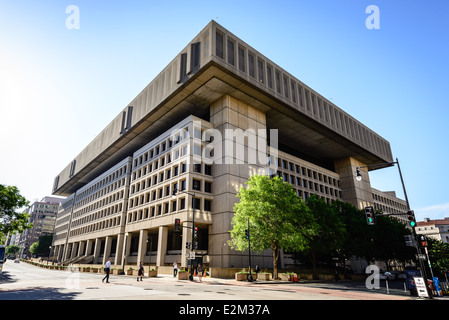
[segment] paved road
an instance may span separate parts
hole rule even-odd
[[[252,283],[223,279],[205,278],[202,283],[187,281],[179,281],[172,276],[166,275],[160,275],[156,278],[146,278],[141,282],[137,282],[135,277],[111,275],[109,284],[101,282],[103,275],[98,274],[51,270],[39,268],[22,262],[17,264],[9,260],[4,266],[4,270],[0,278],[0,300],[147,300],[276,300],[401,300],[414,299],[402,291],[402,295],[392,294],[382,294],[382,289],[377,292],[367,292],[362,285],[357,285],[342,281],[334,284],[318,283],[293,283],[260,282]]]

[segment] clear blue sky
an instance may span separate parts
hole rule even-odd
[[[449,1],[362,0],[268,1],[96,1],[70,0],[44,1],[0,0],[0,183],[17,186],[30,201],[50,194],[54,178],[179,52],[212,18],[389,141],[395,158],[399,158],[411,206],[419,219],[449,217],[449,197],[446,190],[449,174],[445,166],[449,157],[448,138],[449,110],[446,97],[449,92],[449,25],[447,21]],[[370,176],[373,187],[384,191],[395,190],[403,198],[397,167],[375,171]],[[370,15],[365,12],[369,4],[379,7],[380,29],[368,29],[364,23]],[[79,29],[68,30],[66,7],[76,4],[80,14]]]

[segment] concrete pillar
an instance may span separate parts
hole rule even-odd
[[[63,261],[65,261],[69,259],[70,259],[70,255],[72,246],[72,243],[67,243],[65,247]]]
[[[335,161],[335,170],[340,176],[340,186],[342,193],[342,200],[346,202],[350,203],[359,209],[362,209],[367,206],[373,205],[373,197],[370,182],[369,175],[365,168],[360,169],[362,174],[362,181],[356,181],[356,167],[361,167],[367,165],[351,157],[347,158],[339,159]]]
[[[78,251],[78,244],[80,243],[76,242],[72,244],[71,256],[69,257],[72,259],[76,257],[77,257]]]
[[[94,255],[93,264],[97,264],[98,263],[98,259],[100,254],[101,244],[101,240],[100,238],[96,238],[95,240]]]
[[[121,233],[117,235],[117,243],[115,256],[115,260],[114,264],[117,265],[122,265],[123,259],[124,240],[125,238],[124,233]]]
[[[266,139],[259,139],[259,130],[266,132],[266,112],[261,105],[255,107],[228,95],[224,95],[210,105],[210,121],[216,129],[221,132],[223,144],[221,159],[216,159],[212,170],[213,178],[213,203],[214,211],[212,225],[209,231],[210,238],[209,245],[209,254],[212,258],[210,263],[215,267],[247,266],[247,264],[242,265],[243,255],[231,250],[229,246],[225,245],[230,238],[231,221],[234,214],[233,209],[235,203],[239,200],[236,196],[241,186],[245,185],[251,175],[258,174],[266,174],[268,165],[266,164],[267,156],[259,142],[266,147]],[[242,129],[241,133],[237,133],[235,129]],[[242,132],[246,136],[243,140],[241,136]],[[234,130],[234,134],[225,134],[231,131]],[[237,151],[244,150],[243,155]],[[275,157],[275,152],[270,154]],[[275,147],[275,142],[271,145]]]
[[[86,241],[86,249],[85,254],[90,256],[91,254],[92,247],[93,241],[90,239]]]
[[[101,263],[105,264],[108,260],[110,258],[112,238],[113,237],[107,236],[105,240],[105,246],[103,256],[103,262]]]
[[[158,245],[157,256],[156,265],[159,266],[164,266],[165,256],[167,249],[168,228],[164,226],[160,226],[159,229]]]
[[[144,259],[147,249],[148,230],[142,230],[144,229],[140,230],[139,240],[138,253],[137,261],[137,265],[140,265],[140,261],[144,261]]]
[[[86,242],[84,241],[80,241],[78,247],[78,254],[77,254],[80,258],[80,256],[84,256],[85,254],[85,246]]]
[[[130,255],[131,243],[132,233],[126,233],[125,236],[125,244],[126,242],[125,249],[125,264],[126,266],[128,256]]]

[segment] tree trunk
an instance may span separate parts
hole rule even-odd
[[[278,262],[278,258],[280,249],[279,248],[274,246],[274,249],[272,246],[273,258],[273,279],[277,279],[278,277],[278,270],[277,266]]]

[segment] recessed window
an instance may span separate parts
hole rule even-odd
[[[264,83],[265,82],[264,77],[265,79],[264,74],[264,62],[262,60],[258,59],[258,80],[260,83]]]
[[[245,49],[239,46],[238,49],[238,66],[240,71],[246,72],[246,68],[245,53]]]
[[[228,63],[234,66],[235,64],[235,45],[233,41],[232,40],[228,40],[227,43],[227,59]]]
[[[273,88],[272,71],[272,67],[269,65],[267,65],[267,83],[268,87],[272,89]]]
[[[181,55],[180,72],[180,80],[182,83],[185,79],[187,74],[187,55],[188,54],[184,53],[182,54]]]
[[[256,77],[255,74],[255,58],[253,54],[252,53],[248,53],[248,61],[249,75],[254,78]]]
[[[193,179],[193,181],[192,186],[193,190],[197,190],[200,191],[201,189],[201,181],[199,180]]]
[[[216,32],[216,54],[219,58],[224,59],[224,52],[223,48],[224,44],[224,38],[222,34],[218,32]]]
[[[204,201],[204,211],[211,211],[211,202],[213,201],[206,199]]]
[[[211,182],[207,182],[206,180],[205,185],[205,192],[211,193],[212,192],[211,187],[212,189],[212,184]]]
[[[200,42],[196,42],[198,43],[193,43],[191,46],[191,68],[192,72],[196,71],[196,70],[200,65]]]

